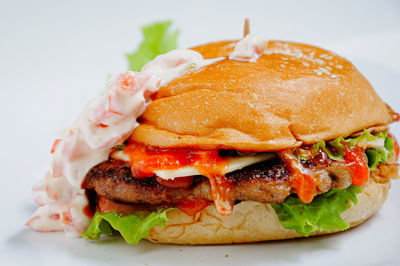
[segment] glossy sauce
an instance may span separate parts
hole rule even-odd
[[[325,152],[321,150],[316,155],[314,150],[310,148],[304,148],[296,150],[295,156],[290,150],[282,151],[281,153],[281,157],[286,163],[291,172],[291,187],[295,189],[300,200],[305,203],[308,203],[312,201],[317,192],[317,185],[314,171],[308,167],[306,167],[299,161],[298,156],[302,156],[308,159],[307,160],[306,164],[315,165],[322,165],[326,166],[330,164],[331,160]],[[352,176],[352,184],[356,186],[362,186],[369,180],[370,173],[367,161],[364,158],[364,152],[361,148],[355,147],[351,149],[348,147],[346,143],[342,143],[345,148],[345,155],[343,160],[341,160],[347,167],[350,171]]]
[[[393,122],[396,122],[400,120],[400,116],[399,113],[393,112],[392,115]]]
[[[345,151],[345,155],[344,159],[347,166],[350,171],[351,171],[352,175],[352,184],[356,186],[362,186],[368,181],[370,174],[369,168],[367,163],[365,159],[364,158],[364,154],[363,150],[357,147],[355,147],[351,149],[345,144],[344,143]]]
[[[84,207],[83,208],[83,213],[90,218],[94,218],[93,217],[96,211],[96,207],[94,206],[95,205],[90,203],[94,201],[92,201],[90,200],[91,196],[90,194],[92,194],[87,190],[85,190],[85,195],[88,200],[88,204]],[[82,189],[85,189],[86,185],[86,177],[82,183]]]
[[[61,139],[56,139],[53,143],[51,150],[51,154],[53,154],[55,151],[57,146],[61,141]]]
[[[133,213],[137,211],[137,207],[134,205],[129,204],[119,203],[116,202],[100,196],[98,196],[98,211],[103,214],[110,212],[114,212],[120,215],[128,215]]]
[[[170,188],[176,188],[185,189],[189,187],[190,187],[193,182],[194,178],[194,176],[178,177],[172,180],[173,179],[167,180],[163,179],[158,176],[156,176],[156,181],[163,186]]]
[[[212,204],[212,202],[202,199],[198,199],[194,200],[186,200],[177,204],[177,207],[182,211],[188,215],[190,216],[194,216],[194,215],[202,210],[208,206]]]
[[[86,205],[83,210],[83,213],[87,216],[91,218],[94,216],[94,212],[92,207],[90,205]]]
[[[145,206],[131,204],[119,203],[104,197],[98,196],[98,211],[102,214],[113,212],[123,216],[133,214],[138,211],[147,210]],[[188,215],[193,217],[197,213],[201,211],[208,206],[213,203],[209,201],[204,199],[197,199],[195,200],[186,200],[181,202],[176,205],[176,207]]]
[[[175,170],[182,167],[189,166],[193,167],[202,175],[209,179],[211,191],[211,195],[218,213],[223,216],[231,215],[233,208],[233,203],[231,199],[232,187],[231,180],[225,177],[224,169],[228,165],[229,161],[220,156],[218,150],[198,150],[179,148],[181,149],[152,149],[143,145],[131,141],[124,150],[124,153],[129,156],[131,169],[133,176],[137,178],[145,178],[154,176],[154,170]],[[169,181],[161,181],[161,183],[168,182],[167,186],[174,186],[174,180]],[[182,180],[176,177],[176,181],[182,184]],[[189,183],[184,182],[183,187]]]
[[[313,170],[304,167],[297,158],[292,152],[291,150],[285,150],[280,153],[281,157],[286,163],[291,172],[291,179],[290,183],[291,187],[295,189],[298,196],[301,201],[305,203],[310,203],[313,199],[317,192],[317,186],[315,178],[315,174]]]

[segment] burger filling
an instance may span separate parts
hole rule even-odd
[[[357,202],[356,194],[361,192],[361,187],[372,177],[377,182],[386,182],[397,173],[398,144],[390,134],[383,132],[373,135],[368,130],[358,137],[344,139],[339,138],[328,143],[321,141],[311,146],[305,146],[283,151],[255,153],[250,151],[183,149],[162,149],[144,146],[132,140],[125,141],[138,125],[136,121],[143,113],[153,94],[161,87],[176,78],[223,59],[223,58],[206,59],[199,53],[189,49],[178,49],[157,57],[175,47],[177,33],[168,32],[169,21],[148,26],[143,29],[145,37],[137,52],[129,55],[130,71],[112,77],[103,96],[96,99],[88,105],[65,136],[55,141],[52,149],[53,157],[50,169],[43,180],[33,187],[33,196],[39,208],[26,224],[38,231],[55,231],[64,230],[68,236],[78,236],[87,228],[89,217],[93,218],[90,227],[82,236],[89,239],[98,239],[102,235],[111,235],[118,230],[128,243],[137,244],[139,240],[147,236],[153,227],[166,225],[168,210],[179,209],[192,217],[211,204],[221,216],[231,215],[236,202],[248,200],[271,204],[283,226],[306,236],[317,230],[343,230],[349,227],[340,217],[341,213],[350,207],[349,201]],[[263,38],[248,35],[237,43],[228,59],[249,62],[255,62],[267,48],[268,41]],[[398,114],[394,114],[394,122],[399,120]]]
[[[229,150],[159,149],[144,146],[130,140],[124,145],[116,147],[107,160],[92,168],[86,176],[85,188],[97,195],[97,210],[91,226],[83,237],[95,239],[102,234],[112,233],[114,229],[119,231],[129,243],[136,243],[142,238],[146,237],[151,228],[157,225],[163,225],[167,221],[166,212],[172,208],[177,208],[189,215],[194,215],[212,203],[220,215],[225,216],[232,214],[235,203],[248,200],[272,204],[283,226],[307,236],[315,230],[345,230],[350,226],[340,218],[341,213],[350,207],[350,200],[357,204],[356,194],[361,192],[361,186],[368,182],[372,173],[378,173],[380,183],[386,181],[397,171],[398,144],[390,133],[382,132],[374,135],[366,130],[360,137],[345,139],[339,138],[327,143],[321,141],[311,146],[306,146],[274,153],[257,153]],[[319,210],[318,215],[310,214],[310,219],[305,219],[308,210]],[[135,237],[128,233],[132,231],[132,218],[136,221]],[[329,219],[319,213],[324,211],[330,215]],[[390,168],[385,171],[378,171],[383,167]],[[99,230],[101,224],[104,230]]]

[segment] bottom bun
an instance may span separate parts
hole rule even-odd
[[[216,211],[212,204],[194,216],[189,216],[177,209],[170,211],[167,215],[169,219],[164,229],[159,226],[155,227],[147,237],[148,240],[158,243],[183,244],[191,245],[208,244],[221,244],[240,243],[297,238],[302,236],[295,231],[290,229],[286,229],[282,227],[274,210],[270,205],[252,201],[244,201],[234,206],[234,212],[229,216],[220,216]],[[342,214],[342,218],[353,227],[357,226],[366,220],[380,208],[386,199],[390,185],[389,183],[381,184],[371,182],[363,187],[363,192],[357,195],[359,203]],[[338,231],[325,232],[327,231],[317,231],[311,235],[319,235],[333,233]]]

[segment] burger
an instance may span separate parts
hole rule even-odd
[[[54,142],[52,150],[53,156],[49,172],[33,189],[33,196],[39,208],[27,224],[37,231],[64,231],[68,236],[95,239],[120,233],[129,244],[137,244],[142,238],[159,243],[186,244],[218,244],[252,242],[305,237],[343,231],[361,224],[378,210],[387,198],[391,180],[398,177],[399,144],[389,130],[389,124],[399,120],[399,115],[381,100],[365,77],[348,61],[332,52],[310,45],[284,41],[275,41],[248,34],[242,40],[213,42],[188,49],[177,49],[158,56],[139,71],[130,71],[111,77],[105,94],[91,102],[64,136]]]

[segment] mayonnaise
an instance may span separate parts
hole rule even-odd
[[[187,49],[178,49],[159,56],[144,66],[141,72],[128,72],[111,77],[105,95],[93,100],[78,117],[66,136],[55,146],[50,169],[43,180],[37,183],[32,190],[33,198],[40,207],[26,224],[37,231],[57,231],[64,230],[68,237],[78,237],[87,230],[91,219],[83,213],[83,209],[88,205],[88,200],[81,186],[85,176],[92,167],[107,159],[112,148],[124,142],[138,125],[136,120],[144,111],[147,105],[151,100],[150,96],[162,86],[174,79],[189,72],[218,61],[224,58],[209,59],[205,60],[200,53]],[[261,54],[267,43],[264,39],[249,35],[237,44],[234,51],[229,59],[254,62]]]
[[[250,62],[256,62],[256,61],[264,52],[267,48],[268,44],[268,40],[262,37],[248,34],[248,35],[237,43],[233,52],[229,55],[229,59],[232,60]]]
[[[64,230],[67,236],[74,237],[79,237],[88,227],[90,220],[82,211],[88,204],[85,192],[81,187],[84,177],[92,167],[108,158],[110,152],[113,147],[124,142],[138,125],[136,120],[144,111],[150,100],[150,96],[162,86],[177,77],[183,75],[187,72],[215,62],[221,59],[204,60],[201,54],[192,50],[184,49],[178,49],[157,57],[146,65],[141,72],[128,72],[111,77],[105,95],[92,101],[78,117],[68,135],[57,144],[53,155],[50,169],[45,178],[32,188],[33,197],[40,207],[26,225],[40,231]]]

